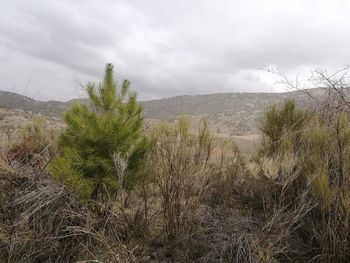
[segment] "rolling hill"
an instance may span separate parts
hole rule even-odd
[[[199,119],[202,115],[208,116],[217,133],[229,135],[243,135],[255,133],[258,121],[264,109],[271,104],[283,102],[286,98],[294,98],[298,106],[303,107],[309,103],[307,96],[302,91],[292,91],[294,92],[276,93],[224,93],[188,96],[187,95],[148,101],[143,101],[145,118],[152,121],[167,120],[173,121],[180,115],[191,115],[194,120]],[[65,102],[55,101],[40,101],[24,96],[15,93],[0,91],[0,107],[19,109],[28,112],[39,113],[51,117],[60,117],[63,111],[69,108],[74,101],[78,101],[87,102],[83,99],[76,99]],[[321,93],[318,90],[317,94]]]
[[[288,98],[294,98],[298,107],[305,107],[309,105],[311,101],[305,93],[301,91],[293,91],[282,93],[224,93],[201,95],[187,96],[189,95],[146,101],[142,102],[147,125],[152,125],[162,120],[174,121],[180,115],[190,115],[193,121],[194,127],[196,127],[200,119],[204,116],[208,117],[213,131],[219,137],[233,137],[242,149],[251,149],[252,145],[257,142],[260,137],[258,129],[258,124],[264,110],[271,104],[281,103]],[[62,113],[70,107],[74,101],[78,101],[88,103],[87,99],[76,99],[64,102],[56,101],[40,101],[24,96],[15,93],[0,91],[0,108],[6,108],[8,117],[0,122],[6,121],[8,126],[14,123],[26,123],[22,120],[28,119],[33,115],[39,113],[48,117],[59,124]],[[314,89],[309,91],[316,97],[323,95],[325,90]]]

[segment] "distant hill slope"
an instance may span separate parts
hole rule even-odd
[[[36,113],[40,113],[44,115],[51,116],[60,117],[63,111],[70,107],[71,101],[66,102],[54,101],[41,101],[35,100],[26,96],[20,95],[15,93],[4,91],[0,91],[0,107],[12,108],[17,109],[21,109],[24,111],[30,111]]]
[[[203,95],[187,96],[181,96],[145,102],[145,114],[157,119],[163,119],[172,118],[181,114],[199,115],[204,114],[214,115],[229,111],[235,112],[260,110],[272,102],[287,97],[286,94],[254,93],[222,93],[218,94]]]
[[[308,105],[308,98],[303,92],[297,91],[282,93],[227,93],[187,96],[181,96],[142,102],[146,119],[154,121],[163,120],[173,120],[178,116],[183,114],[193,116],[194,120],[198,120],[201,116],[206,115],[208,116],[216,133],[223,135],[243,135],[255,133],[257,128],[257,123],[264,109],[271,104],[283,102],[286,98],[294,98],[297,104],[302,107]],[[0,91],[0,107],[14,108],[54,117],[60,117],[63,111],[69,108],[74,100],[65,102],[53,101],[38,101],[25,96],[9,92]],[[323,92],[319,90],[315,90],[312,92],[318,95]],[[77,100],[83,101],[81,98]]]

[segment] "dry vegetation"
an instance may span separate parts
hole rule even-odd
[[[98,188],[105,198],[85,198],[67,179],[59,180],[48,172],[51,161],[62,156],[62,141],[42,118],[35,117],[26,129],[21,129],[21,136],[2,149],[0,161],[0,262],[234,262],[238,263],[307,262],[350,262],[350,127],[349,104],[343,88],[347,85],[343,76],[318,74],[320,83],[328,90],[327,109],[321,100],[312,111],[299,110],[292,101],[266,109],[259,126],[263,136],[254,153],[250,155],[241,152],[233,140],[216,139],[209,127],[207,119],[202,119],[197,127],[191,130],[191,121],[183,116],[174,123],[162,123],[144,132],[147,139],[147,150],[136,170],[130,168],[132,156],[129,150],[124,153],[116,151],[111,154],[106,171],[113,167],[117,184],[106,184],[111,190],[106,193],[104,187]],[[138,175],[130,177],[130,172]]]

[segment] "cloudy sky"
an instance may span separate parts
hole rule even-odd
[[[126,78],[132,81],[132,89],[137,91],[141,99],[151,99],[179,95],[230,92],[280,91],[284,88],[273,84],[277,80],[263,69],[273,67],[289,76],[302,75],[314,68],[338,69],[350,64],[350,1],[322,0],[313,1],[281,0],[136,0],[31,0],[0,0],[0,89],[19,93],[43,100],[53,99],[65,100],[84,95],[79,84],[98,80],[101,76],[106,62],[115,63],[117,78]]]

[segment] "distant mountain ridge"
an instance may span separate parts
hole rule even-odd
[[[281,103],[288,98],[294,98],[298,106],[305,107],[308,103],[308,97],[304,92],[298,91],[278,93],[222,93],[202,95],[187,95],[161,99],[147,101],[143,101],[145,118],[149,120],[173,120],[180,115],[190,115],[195,119],[201,118],[199,117],[207,114],[216,133],[227,135],[240,135],[253,133],[256,131],[257,123],[262,113],[267,106],[277,103]],[[14,93],[4,91],[0,91],[0,107],[14,108],[41,114],[53,117],[60,117],[63,111],[68,109],[74,101],[88,102],[86,99],[76,99],[65,102],[55,101],[40,101]],[[323,91],[316,89],[311,91],[317,96],[321,95]]]

